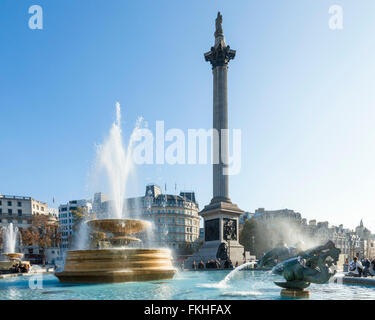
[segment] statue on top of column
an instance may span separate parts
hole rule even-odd
[[[216,25],[215,38],[217,35],[221,35],[223,34],[223,30],[222,25],[223,20],[222,16],[220,12],[218,12],[217,17],[215,21]]]

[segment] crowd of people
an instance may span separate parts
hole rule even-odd
[[[25,273],[29,272],[30,266],[29,264],[25,264],[20,261],[19,261],[10,269],[11,273]]]
[[[211,259],[213,260],[208,260],[205,264],[202,260],[198,263],[195,262],[197,261],[193,261],[192,265],[192,269],[194,270],[209,269],[234,269],[234,267],[231,260],[230,259],[223,261],[215,260]],[[238,267],[238,262],[236,262],[235,267]]]
[[[375,259],[369,260],[371,259],[365,258],[359,261],[357,257],[354,257],[352,261],[349,264],[347,260],[345,264],[348,264],[348,273],[345,275],[349,276],[358,277],[362,277],[375,276]]]

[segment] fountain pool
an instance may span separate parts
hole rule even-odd
[[[173,279],[143,282],[132,282],[109,284],[101,284],[89,285],[60,283],[54,275],[44,275],[41,289],[30,289],[29,284],[30,275],[0,280],[0,300],[12,299],[17,300],[63,300],[67,299],[98,300],[149,300],[153,299],[160,300],[168,299],[175,300],[195,300],[199,299],[206,300],[210,299],[215,300],[274,300],[285,299],[280,296],[280,289],[273,282],[282,278],[269,272],[247,270],[239,272],[228,281],[221,282],[230,271],[190,271],[178,272]],[[341,300],[366,299],[375,299],[375,288],[371,287],[326,283],[328,284],[310,286],[310,300],[324,300],[337,299]]]

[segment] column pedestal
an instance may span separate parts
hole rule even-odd
[[[203,246],[186,262],[186,267],[190,268],[190,264],[195,260],[197,263],[201,260],[206,263],[208,260],[217,259],[216,254],[221,243],[226,243],[228,251],[227,250],[228,256],[234,266],[237,262],[240,264],[245,263],[244,248],[239,242],[239,236],[238,217],[242,215],[245,211],[239,209],[237,205],[229,202],[212,202],[199,213],[204,219],[204,233],[205,237]]]

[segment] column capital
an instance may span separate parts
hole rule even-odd
[[[212,66],[212,70],[218,66],[227,66],[230,60],[234,59],[236,54],[235,50],[230,49],[230,46],[225,46],[220,42],[217,46],[213,47],[212,46],[210,51],[204,54],[205,60],[210,62]]]

